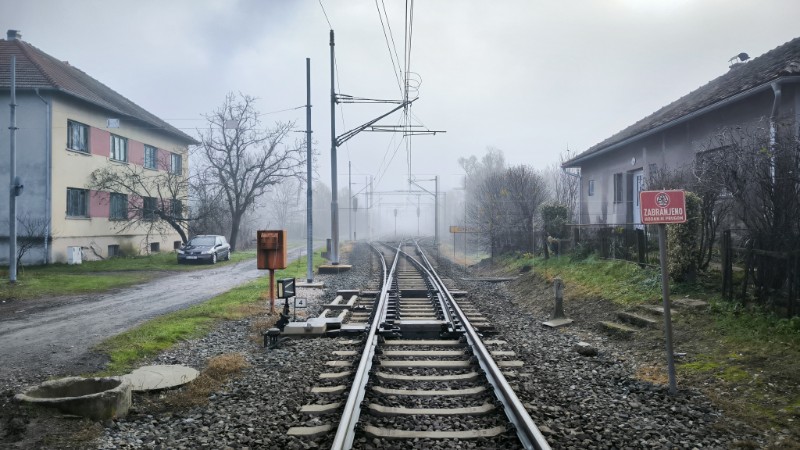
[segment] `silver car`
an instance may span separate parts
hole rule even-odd
[[[177,260],[178,264],[193,262],[207,262],[214,265],[218,260],[222,260],[226,261],[230,259],[230,246],[224,236],[218,235],[198,235],[189,240],[184,246],[177,250]]]

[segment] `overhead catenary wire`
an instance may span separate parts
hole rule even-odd
[[[319,0],[319,4],[321,8],[327,23],[329,27],[329,29],[333,29],[333,28],[327,14],[323,4],[322,5],[322,0]]]
[[[381,26],[389,53],[392,66],[400,91],[401,97],[403,94],[403,87],[400,78],[400,72],[402,69],[400,66],[400,59],[397,53],[396,47],[389,20],[386,10],[385,3],[381,0],[381,4],[383,7],[383,12],[382,12],[377,0],[375,2],[381,24]],[[386,27],[390,28],[388,37]],[[389,42],[389,36],[391,37],[391,46]],[[386,18],[386,23],[384,23],[384,15]],[[394,55],[392,50],[394,47]]]

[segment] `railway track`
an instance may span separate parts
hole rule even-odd
[[[368,443],[373,448],[388,439],[391,448],[455,448],[467,441],[473,442],[475,448],[507,448],[546,449],[550,448],[505,378],[516,375],[524,366],[496,335],[491,323],[463,297],[466,293],[456,290],[451,280],[441,277],[417,243],[404,242],[394,246],[387,245],[373,246],[372,267],[380,267],[372,286],[362,292],[357,303],[352,303],[347,323],[341,330],[353,334],[326,364],[330,371],[320,374],[319,383],[312,391],[315,400],[301,409],[300,413],[320,416],[320,426],[290,428],[289,434],[300,436],[330,436],[331,449],[363,448]]]

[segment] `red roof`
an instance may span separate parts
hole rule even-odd
[[[28,43],[18,39],[0,40],[0,90],[9,90],[11,85],[10,74],[11,55],[16,55],[16,90],[40,89],[57,91],[93,104],[121,116],[137,119],[191,144],[198,143],[195,139],[152,114],[89,75],[66,62],[60,61]]]

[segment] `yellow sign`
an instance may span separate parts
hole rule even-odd
[[[450,226],[450,233],[466,233],[467,231],[466,227],[454,226]]]

